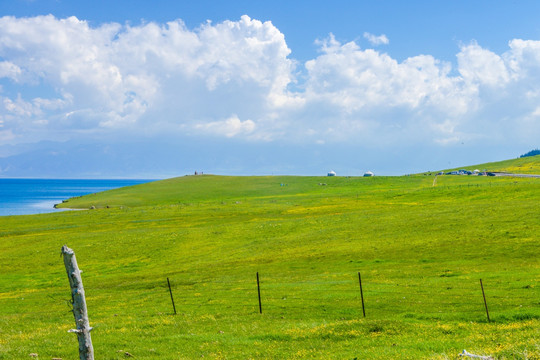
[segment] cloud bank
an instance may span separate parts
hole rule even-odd
[[[434,147],[446,147],[467,142],[482,142],[493,147],[514,143],[532,146],[540,131],[540,40],[510,39],[507,52],[497,54],[472,41],[458,48],[454,65],[427,55],[414,56],[400,62],[383,52],[370,48],[363,49],[355,42],[340,43],[331,35],[318,43],[319,55],[303,64],[295,61],[282,33],[270,22],[262,22],[244,15],[238,21],[208,22],[195,29],[188,29],[181,20],[160,24],[151,22],[133,26],[114,23],[95,26],[74,17],[59,19],[49,15],[28,18],[0,17],[0,142],[13,145],[47,140],[60,141],[109,135],[158,137],[162,135],[197,138],[202,137],[232,139],[245,142],[279,142],[299,145],[342,143],[395,148],[406,147],[408,143],[422,143]],[[364,36],[372,45],[389,44],[386,35],[376,36],[366,32]]]

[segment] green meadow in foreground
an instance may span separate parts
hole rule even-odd
[[[0,359],[27,359],[34,353],[41,359],[74,359],[79,356],[76,336],[66,331],[75,327],[70,307],[69,285],[59,250],[65,244],[74,249],[83,274],[96,359],[456,359],[461,351],[503,359],[540,359],[540,178],[467,176],[337,177],[231,177],[206,175],[182,177],[135,186],[69,200],[64,207],[95,209],[26,216],[0,217]],[[507,168],[540,168],[540,156],[507,162]],[[170,279],[177,312],[174,316],[166,278]],[[259,314],[256,273],[260,276],[262,310]],[[487,318],[479,279],[482,279],[491,322]],[[361,274],[366,317],[363,316],[358,273]]]

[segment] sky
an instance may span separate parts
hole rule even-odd
[[[357,176],[369,170],[378,175],[398,175],[458,167],[514,158],[540,146],[540,2],[536,1],[272,1],[133,1],[0,0],[0,177],[77,178],[163,178],[199,172],[230,175],[323,175],[332,170],[339,175]]]

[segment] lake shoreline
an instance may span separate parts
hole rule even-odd
[[[105,191],[127,186],[131,186],[153,181],[155,180],[137,179],[63,179],[22,179],[0,178],[0,216],[31,215],[78,209],[55,208],[55,204],[60,204],[72,198]]]

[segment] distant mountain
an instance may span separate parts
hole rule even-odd
[[[229,139],[214,138],[202,140],[186,137],[180,140],[173,136],[156,143],[151,139],[127,137],[121,141],[104,138],[93,141],[43,142],[33,144],[9,145],[0,145],[0,177],[25,178],[121,178],[160,179],[198,172],[227,175],[267,175],[276,174],[299,175],[326,175],[331,169],[341,176],[362,176],[368,169],[378,176],[419,173],[428,169],[441,169],[459,166],[458,170],[465,168],[462,164],[480,164],[486,161],[509,158],[519,150],[491,151],[487,157],[480,148],[466,147],[455,149],[450,147],[428,152],[420,143],[399,151],[395,149],[374,148],[368,145],[335,144],[288,144],[276,142],[256,141],[244,143]],[[540,174],[540,166],[529,165],[519,168],[520,172]],[[493,171],[505,171],[494,168],[498,162],[484,165],[472,165],[466,169],[489,169]],[[535,158],[529,155],[522,161]]]

